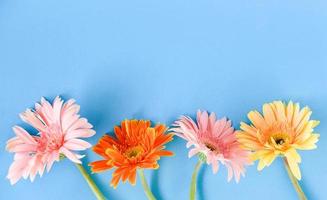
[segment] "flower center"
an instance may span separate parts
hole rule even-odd
[[[275,146],[278,147],[282,147],[288,144],[289,142],[289,135],[286,133],[274,133],[276,134],[272,134],[272,136],[270,138],[270,142],[269,142],[270,144]]]
[[[136,158],[140,156],[144,151],[142,147],[140,146],[135,146],[137,147],[133,147],[126,150],[125,155],[129,158]]]
[[[205,143],[205,146],[211,151],[215,151],[216,149],[216,147],[209,143]]]
[[[219,148],[215,145],[213,144],[208,142],[204,142],[204,144],[206,147],[207,148],[212,152],[219,154],[218,153],[220,152]]]
[[[48,128],[45,132],[41,132],[41,136],[39,141],[39,145],[38,149],[43,152],[50,152],[55,150],[59,150],[62,145],[63,145],[64,141],[64,137],[62,132],[60,128],[56,126],[50,126],[52,127],[48,127]]]
[[[281,139],[275,139],[276,144],[280,145],[284,144],[285,140],[284,142],[284,139],[280,138]]]

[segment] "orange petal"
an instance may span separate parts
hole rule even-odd
[[[116,189],[120,180],[121,176],[120,174],[113,174],[113,179],[112,177],[111,184],[110,185]]]
[[[173,152],[166,150],[161,150],[155,153],[155,154],[159,156],[172,156],[175,154]]]
[[[133,185],[137,184],[136,183],[136,168],[135,170],[131,172],[129,178],[128,178],[130,183]]]
[[[97,161],[89,163],[89,166],[91,166],[91,171],[95,173],[102,172],[104,171],[112,168],[112,165],[109,165],[107,160],[99,160],[101,161]]]

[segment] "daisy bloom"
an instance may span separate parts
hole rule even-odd
[[[274,161],[276,157],[280,156],[284,158],[285,165],[291,174],[291,178],[301,179],[301,173],[299,167],[299,163],[301,162],[301,158],[297,151],[298,150],[310,150],[316,148],[316,143],[319,138],[319,134],[314,133],[314,129],[319,123],[319,121],[311,120],[310,119],[312,112],[308,107],[300,108],[299,104],[291,101],[287,104],[280,101],[276,101],[263,105],[263,114],[261,114],[257,111],[253,111],[249,112],[248,117],[252,124],[241,123],[241,131],[238,132],[237,136],[245,149],[251,150],[253,153],[251,157],[254,160],[259,160],[258,170],[261,170],[265,167],[270,165]]]
[[[142,169],[158,169],[159,167],[158,161],[161,156],[172,156],[173,152],[165,150],[165,145],[173,139],[173,134],[164,134],[167,130],[166,125],[159,124],[152,128],[149,120],[125,120],[121,122],[121,126],[116,126],[114,129],[115,137],[104,135],[93,148],[93,151],[98,154],[104,159],[90,163],[92,172],[98,173],[115,167],[112,177],[111,184],[115,189],[121,179],[124,183],[127,179],[134,186],[136,182],[136,173],[139,168],[141,180],[149,199],[154,199],[153,195],[150,191],[145,181]]]
[[[92,130],[92,126],[85,118],[81,118],[78,114],[80,107],[79,105],[75,104],[75,100],[71,99],[65,103],[60,97],[56,97],[52,105],[43,98],[42,98],[40,103],[35,103],[35,109],[28,109],[19,115],[21,119],[36,129],[38,135],[32,135],[23,128],[19,126],[14,126],[13,130],[16,136],[8,140],[6,148],[9,152],[15,153],[14,160],[9,169],[7,177],[10,181],[12,185],[22,178],[26,179],[28,176],[32,182],[38,173],[41,177],[45,170],[49,171],[55,161],[59,161],[61,157],[66,157],[75,163],[80,164],[80,160],[83,156],[74,152],[87,149],[92,145],[80,138],[87,138],[93,136],[96,132]]]
[[[197,111],[197,119],[195,123],[189,116],[183,116],[173,124],[174,128],[170,129],[177,135],[187,141],[187,147],[193,147],[189,152],[189,158],[197,154],[201,158],[196,166],[191,185],[191,199],[195,198],[195,181],[197,172],[203,160],[209,165],[212,165],[213,173],[217,173],[219,168],[219,164],[226,166],[228,173],[228,182],[234,177],[237,183],[240,179],[240,176],[245,174],[245,166],[250,164],[249,153],[245,150],[241,148],[239,143],[237,140],[235,132],[233,127],[231,121],[224,118],[217,120],[216,115],[212,112],[209,116],[207,111]]]

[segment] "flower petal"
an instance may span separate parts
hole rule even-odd
[[[285,153],[285,155],[287,159],[288,164],[290,167],[291,171],[295,177],[299,180],[301,180],[301,173],[298,164],[299,163],[301,162],[301,158],[298,153],[297,153],[295,149],[291,149]]]
[[[94,130],[90,129],[78,129],[76,130],[70,131],[65,134],[65,140],[69,140],[75,138],[85,138],[92,137],[96,132]]]
[[[89,143],[83,140],[79,139],[71,139],[69,140],[64,143],[64,147],[65,147],[70,150],[84,150],[91,147],[92,145]]]
[[[75,154],[70,151],[66,148],[65,147],[61,147],[60,149],[60,153],[62,153],[69,159],[75,163],[81,164],[82,163]]]

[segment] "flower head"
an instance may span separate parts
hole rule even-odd
[[[113,129],[116,137],[112,137],[108,135],[104,135],[99,141],[98,144],[93,147],[94,152],[103,157],[103,160],[97,161],[90,163],[92,172],[101,172],[112,168],[116,168],[113,174],[113,177],[111,181],[111,185],[116,188],[121,179],[124,183],[127,179],[133,186],[136,182],[136,169],[156,169],[159,167],[158,162],[161,156],[170,156],[174,154],[166,150],[164,145],[173,139],[173,134],[165,134],[167,127],[161,124],[151,127],[150,121],[140,120],[125,120],[121,122],[121,127],[117,126]]]
[[[245,165],[250,164],[247,151],[241,148],[237,140],[234,129],[231,124],[231,121],[224,118],[217,120],[214,112],[209,115],[205,110],[204,112],[198,111],[197,114],[197,122],[194,122],[189,116],[182,116],[179,120],[174,123],[175,127],[171,129],[178,136],[186,140],[188,148],[192,146],[194,147],[189,151],[189,158],[197,154],[205,156],[207,165],[211,164],[214,173],[218,173],[219,163],[220,163],[226,166],[228,170],[228,181],[232,180],[233,174],[237,183],[242,175],[244,176],[245,170]]]
[[[8,140],[6,147],[7,151],[15,153],[14,160],[9,169],[7,177],[10,180],[11,184],[14,184],[23,177],[25,179],[29,177],[32,182],[38,173],[41,177],[44,172],[45,168],[49,171],[55,161],[59,161],[60,155],[64,156],[76,163],[81,163],[80,158],[84,157],[72,151],[77,151],[84,150],[92,146],[87,142],[77,138],[86,138],[94,135],[95,131],[91,129],[92,125],[85,118],[81,118],[78,114],[79,110],[79,105],[75,104],[75,101],[72,99],[65,103],[58,97],[56,97],[52,105],[42,97],[41,103],[35,103],[35,110],[28,109],[20,115],[21,119],[32,126],[38,131],[38,135],[32,135],[20,126],[14,126],[13,131],[15,132],[16,136]]]
[[[237,136],[245,149],[253,151],[252,158],[254,160],[259,160],[258,170],[262,170],[265,166],[269,166],[277,156],[282,156],[286,158],[293,174],[297,179],[301,180],[301,173],[298,165],[301,161],[301,156],[297,153],[297,149],[302,150],[308,150],[316,148],[315,144],[318,140],[319,134],[313,133],[313,129],[319,124],[319,121],[311,120],[310,121],[311,111],[307,106],[300,110],[299,104],[297,103],[290,102],[286,104],[281,101],[276,101],[263,105],[263,115],[256,111],[249,112],[248,117],[252,124],[241,123],[241,131],[238,132]]]

